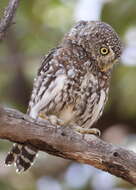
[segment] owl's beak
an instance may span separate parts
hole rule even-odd
[[[110,61],[112,62],[105,65],[103,65],[102,69],[101,67],[101,72],[106,72],[110,70],[111,68],[112,70],[113,65],[120,63],[119,62],[119,60],[117,59],[113,60],[115,61]]]
[[[102,67],[104,68],[101,68],[101,72],[106,72],[112,68],[113,66],[113,64],[109,64]]]

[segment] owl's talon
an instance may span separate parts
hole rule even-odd
[[[48,120],[51,124],[56,126],[57,125],[61,125],[61,126],[65,123],[55,115],[45,115],[44,111],[43,113],[42,111],[39,115],[39,118],[42,120]]]
[[[75,130],[81,134],[83,135],[83,140],[86,133],[87,134],[92,134],[97,136],[101,136],[101,134],[100,130],[96,128],[92,128],[88,129],[80,127],[76,127],[76,129]]]
[[[39,114],[39,118],[46,120],[48,119],[46,115],[44,114],[46,113],[40,112]]]

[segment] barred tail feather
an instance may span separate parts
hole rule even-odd
[[[30,168],[33,163],[37,153],[38,152],[36,148],[28,146],[22,146],[21,153],[17,158],[16,162],[17,172],[25,171]]]
[[[31,146],[26,146],[22,145],[14,144],[11,150],[8,154],[5,161],[5,164],[10,165],[14,163],[15,163],[17,169],[16,171],[18,172],[25,171],[30,168],[38,151],[37,150],[37,149]]]
[[[17,157],[21,152],[21,148],[22,146],[17,144],[13,144],[13,146],[11,150],[7,155],[6,159],[5,160],[5,164],[8,165],[12,165],[15,161]]]

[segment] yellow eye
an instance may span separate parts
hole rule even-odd
[[[100,50],[100,53],[103,55],[107,55],[109,53],[109,49],[104,47],[103,46]]]

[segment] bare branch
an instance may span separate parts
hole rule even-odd
[[[14,14],[15,16],[16,8],[17,10],[19,0],[9,0],[9,3],[7,7],[4,12],[3,18],[1,18],[0,23],[0,41],[2,40],[5,35],[6,32],[10,25],[11,25]]]
[[[95,167],[108,172],[114,175],[122,178],[131,183],[136,185],[136,153],[103,141],[96,137],[92,135],[86,135],[84,140],[80,134],[78,134],[68,127],[66,128],[60,127],[56,127],[52,125],[47,121],[43,123],[37,123],[32,119],[27,116],[16,110],[4,108],[0,108],[0,138],[5,139],[22,144],[29,144],[34,146],[38,149],[63,158],[73,160],[95,166]]]

